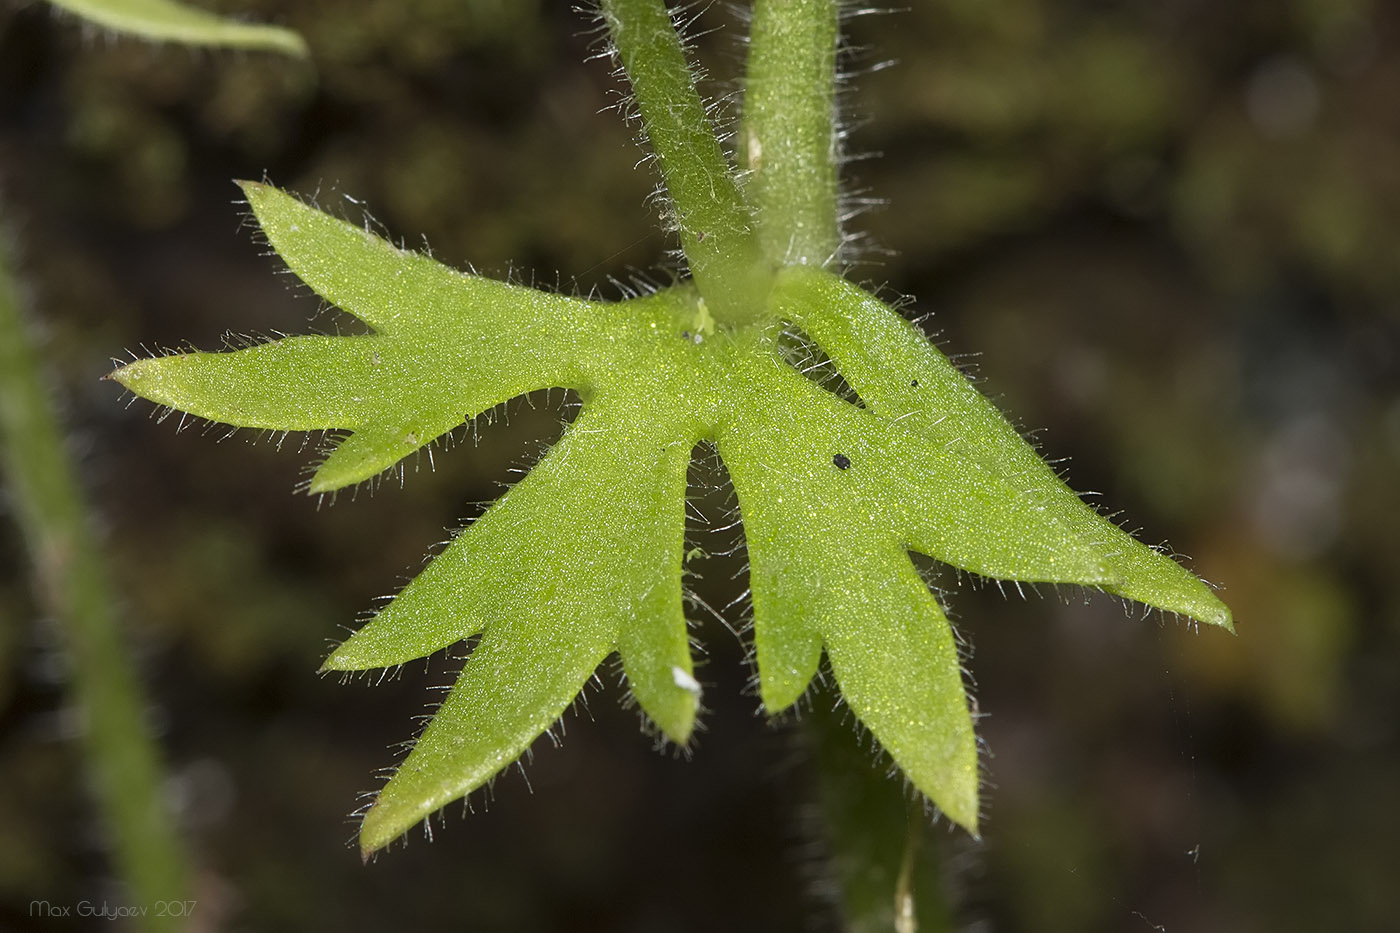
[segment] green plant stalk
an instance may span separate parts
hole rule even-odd
[[[117,870],[128,883],[135,906],[148,907],[140,928],[154,931],[178,929],[177,919],[155,916],[155,902],[185,899],[190,891],[185,859],[160,793],[164,778],[156,747],[144,723],[140,691],[129,655],[121,644],[113,595],[60,432],[22,317],[17,287],[0,243],[0,444],[14,510],[30,555],[37,598],[61,626],[71,670],[73,699],[82,718],[86,757],[111,836]]]
[[[752,214],[711,125],[694,82],[681,42],[662,0],[603,0],[601,10],[632,89],[674,209],[684,252],[697,287],[715,321],[740,327],[760,318],[772,276],[762,260]]]
[[[753,11],[738,155],[747,173],[744,192],[756,209],[760,247],[766,259],[777,264],[826,265],[837,256],[841,240],[837,215],[839,150],[835,119],[836,59],[839,30],[838,0],[756,0]]]

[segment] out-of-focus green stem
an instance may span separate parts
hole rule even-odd
[[[772,275],[761,258],[751,213],[712,127],[694,82],[679,38],[663,0],[602,0],[602,12],[637,100],[646,134],[654,151],[679,223],[682,246],[697,286],[716,322],[740,326],[761,317]]]
[[[755,0],[746,75],[739,154],[749,175],[744,191],[756,208],[761,249],[768,260],[783,264],[825,265],[836,256],[840,243],[837,209],[839,151],[835,123],[835,98],[839,0]]]
[[[155,744],[144,722],[140,692],[129,655],[120,640],[113,596],[49,397],[23,320],[17,286],[10,272],[7,242],[0,241],[0,446],[10,499],[30,556],[37,599],[61,626],[69,662],[73,700],[82,718],[86,756],[112,842],[117,869],[128,882],[135,907],[146,907],[140,929],[174,931],[184,921],[157,916],[156,902],[189,898],[187,865],[162,798],[162,772]]]

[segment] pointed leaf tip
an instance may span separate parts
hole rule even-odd
[[[1209,601],[1203,601],[1203,605],[1197,613],[1193,613],[1191,617],[1201,622],[1218,627],[1232,635],[1237,635],[1232,612],[1230,608],[1211,591]]]
[[[362,821],[359,836],[359,846],[362,862],[367,864],[371,857],[401,835],[405,830],[391,824],[384,814],[385,812],[377,800],[366,813]]]

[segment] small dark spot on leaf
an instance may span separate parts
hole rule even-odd
[[[839,469],[844,471],[850,467],[851,463],[850,459],[845,455],[841,453],[836,453],[833,458],[833,464]]]
[[[911,383],[912,388],[913,387],[917,387],[919,386],[919,382],[917,379],[913,379]]]
[[[691,336],[690,332],[686,329],[682,334],[683,339],[689,340]]]

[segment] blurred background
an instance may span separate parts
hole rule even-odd
[[[868,236],[851,277],[916,296],[930,330],[1051,458],[1066,458],[1070,484],[1221,588],[1239,623],[1237,639],[1070,590],[1021,597],[946,574],[938,582],[972,654],[988,782],[983,840],[943,832],[934,862],[957,929],[1011,931],[1382,931],[1400,924],[1400,537],[1400,6],[1380,0],[942,0],[852,21],[850,66],[851,190],[877,204],[851,222]],[[611,675],[567,721],[567,736],[436,831],[361,867],[350,814],[460,661],[438,657],[379,685],[314,675],[328,648],[417,570],[422,556],[560,431],[560,409],[523,405],[396,484],[330,504],[291,494],[318,445],[176,428],[99,378],[127,353],[337,325],[253,240],[230,179],[266,177],[358,222],[364,215],[448,263],[614,295],[633,270],[655,271],[666,247],[632,135],[611,111],[619,85],[591,54],[590,22],[563,3],[534,0],[221,0],[209,6],[291,26],[307,37],[314,64],[112,40],[33,2],[0,7],[0,182],[53,383],[108,554],[171,774],[169,791],[199,864],[199,922],[208,929],[705,930],[834,930],[810,822],[811,767],[794,729],[758,718],[740,638],[697,610],[709,715],[690,762],[651,750]],[[18,531],[5,519],[0,535],[0,930],[62,927],[27,917],[27,903],[116,896],[100,825],[84,782],[56,633],[33,599]],[[716,6],[701,46],[719,94],[731,90],[743,56],[734,15]],[[717,608],[735,596],[734,564],[711,558],[697,591]]]

